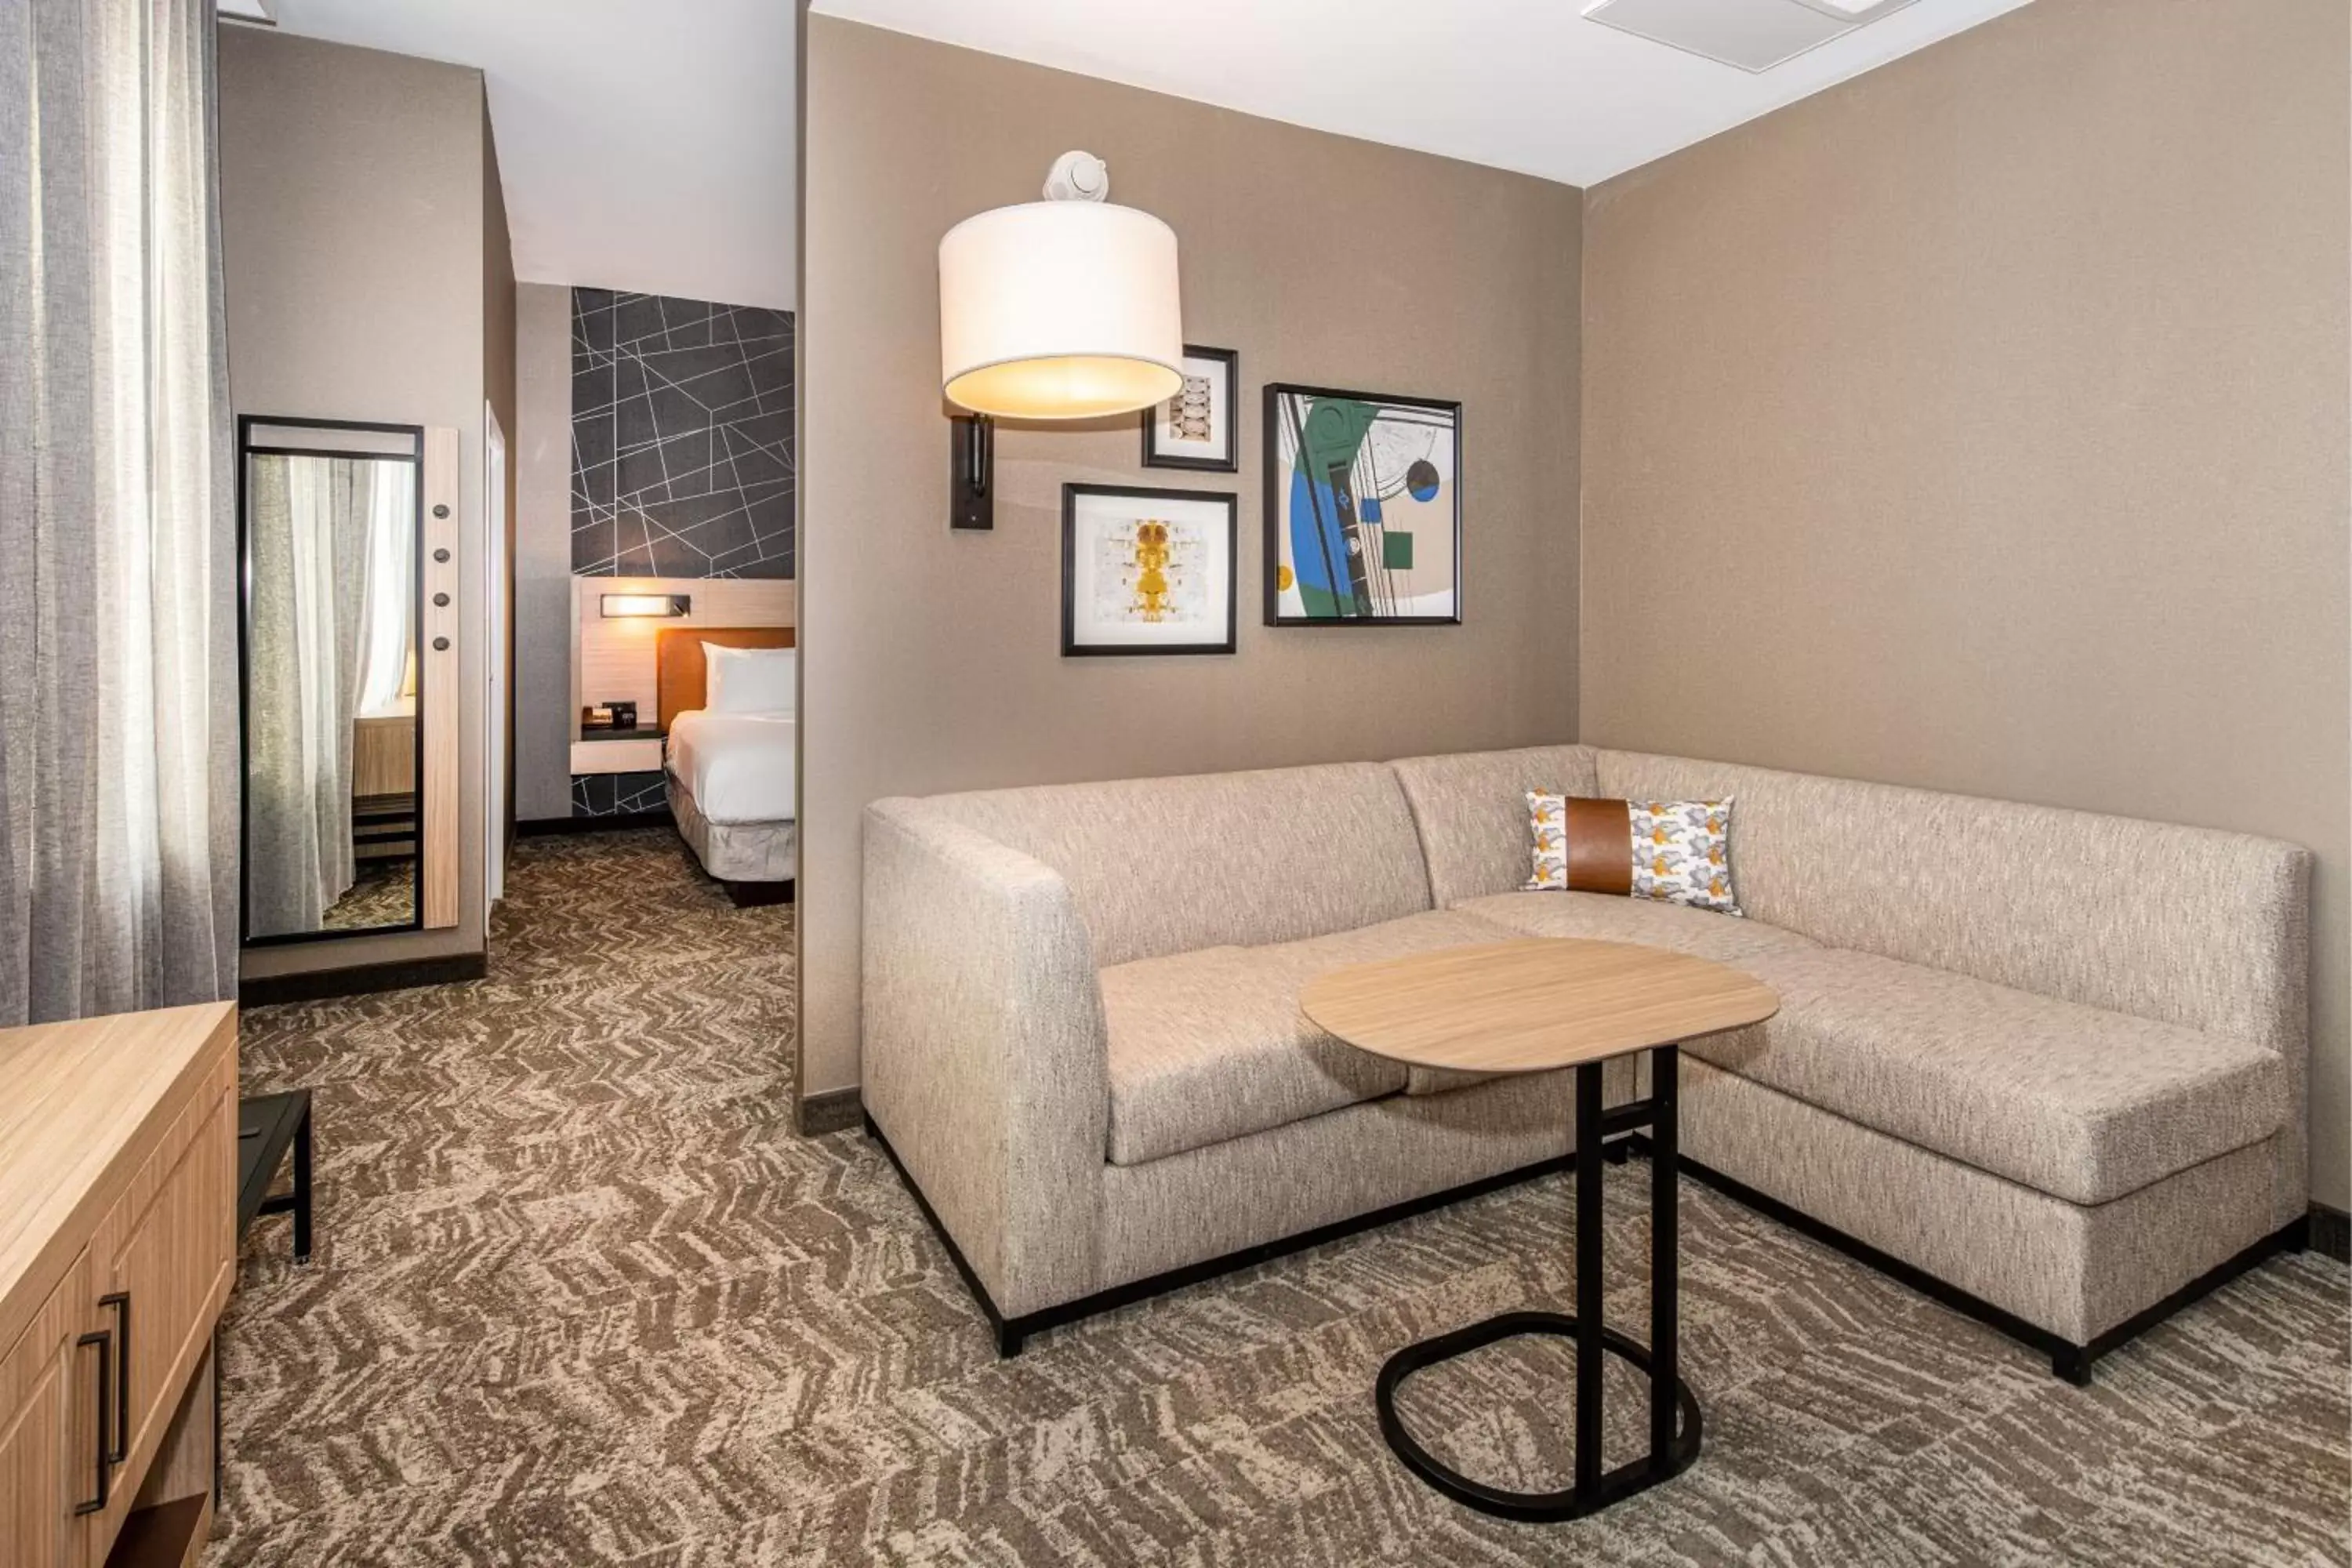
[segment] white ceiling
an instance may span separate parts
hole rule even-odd
[[[270,0],[281,30],[476,67],[485,72],[519,279],[642,291],[734,304],[792,308],[795,279],[794,13],[793,0]]]
[[[1922,0],[1757,76],[1584,20],[1581,0],[816,0],[821,12],[1349,135],[1590,185],[2024,4],[2026,0]],[[487,79],[519,279],[789,309],[794,304],[793,0],[267,0],[284,31],[478,67]]]
[[[1528,173],[1581,186],[1593,184],[2025,4],[2025,0],[1921,0],[1757,76],[1585,20],[1580,0],[815,0],[819,12],[1352,136]]]

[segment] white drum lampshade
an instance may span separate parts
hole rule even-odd
[[[1182,348],[1176,236],[1165,222],[1136,209],[1087,200],[1050,200],[982,212],[948,231],[940,247],[943,391],[950,402],[978,414],[1031,420],[1080,419],[1134,411],[1164,400],[1181,389]]]

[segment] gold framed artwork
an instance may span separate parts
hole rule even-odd
[[[1237,499],[1234,493],[1066,483],[1063,489],[1062,652],[1065,656],[1227,654],[1235,652]]]

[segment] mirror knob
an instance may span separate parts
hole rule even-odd
[[[437,607],[446,607],[450,602],[449,595],[446,593],[436,593],[433,598],[434,605]]]
[[[432,508],[434,518],[446,520],[449,514],[449,509],[446,503],[437,503]]]
[[[435,651],[446,651],[450,647],[449,639],[446,637],[437,637],[433,639],[432,646]]]
[[[450,552],[446,547],[434,550],[433,558],[436,563],[446,563],[450,558]]]

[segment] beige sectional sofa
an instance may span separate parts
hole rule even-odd
[[[952,1247],[1010,1353],[1026,1333],[1198,1277],[1564,1163],[1572,1138],[1570,1075],[1489,1080],[1422,1072],[1359,1053],[1308,1024],[1296,1004],[1305,980],[1333,966],[1511,935],[1591,937],[1668,946],[1738,966],[1775,987],[1784,1005],[1769,1022],[1687,1047],[1680,1088],[1681,1147],[1688,1167],[2030,1341],[2069,1373],[2193,1293],[2299,1237],[2305,1215],[2306,853],[2294,846],[2225,833],[1685,759],[1570,747],[877,801],[866,819],[864,1095],[867,1116]],[[1589,893],[1526,893],[1528,787],[1653,800],[1735,796],[1732,867],[1744,918]],[[1631,1061],[1612,1065],[1612,1102],[1637,1092]]]

